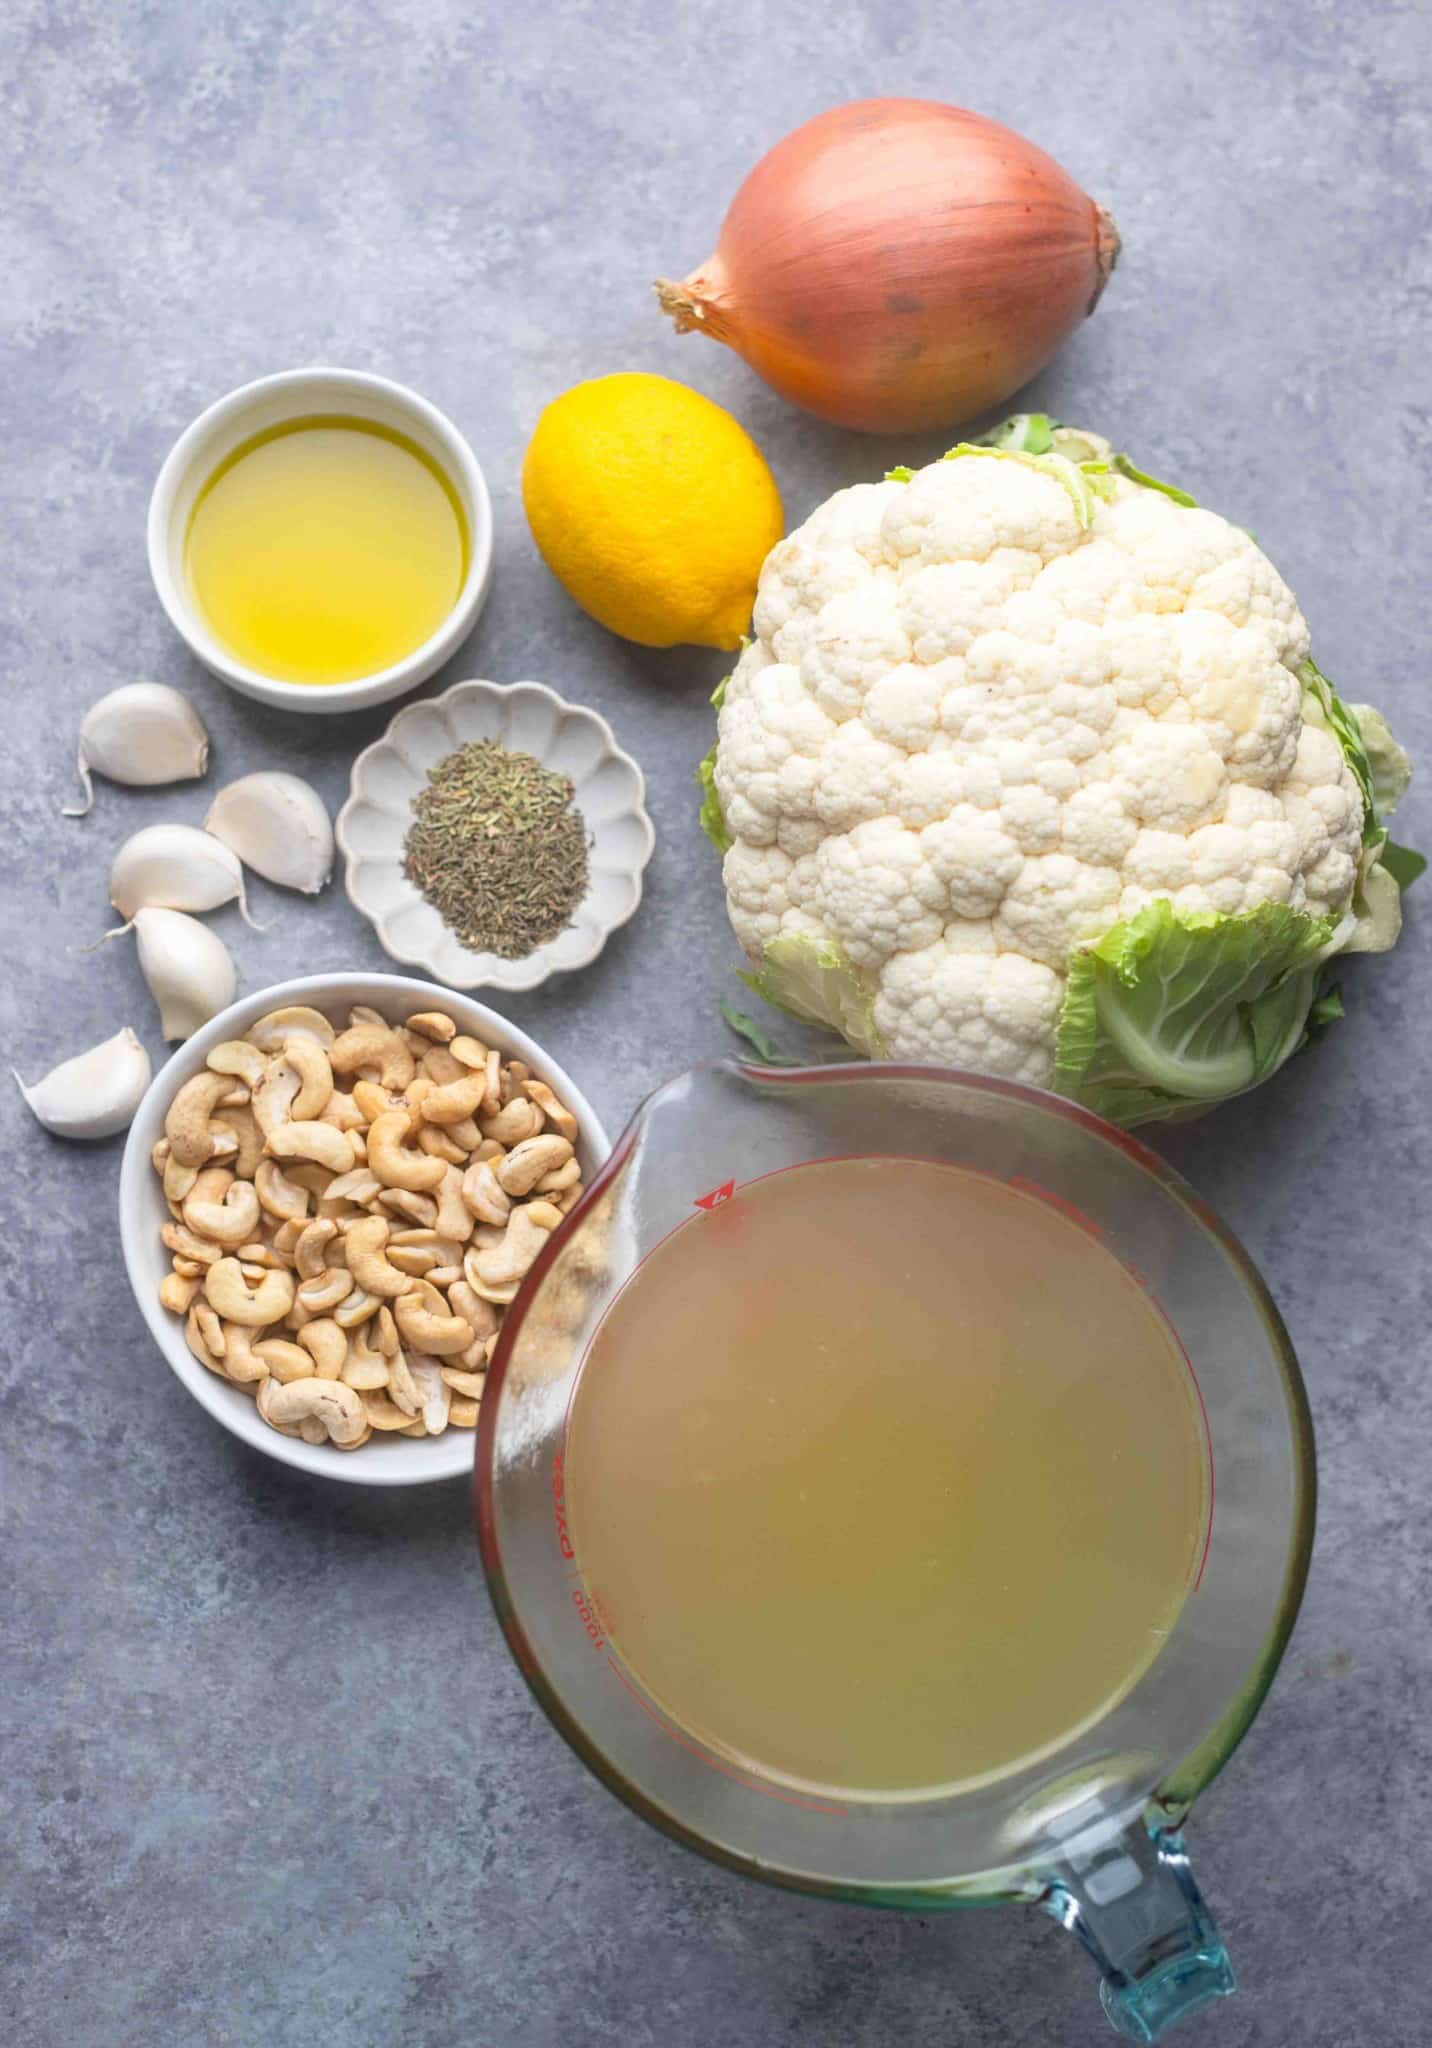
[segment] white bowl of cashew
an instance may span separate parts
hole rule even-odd
[[[159,1234],[170,1215],[149,1154],[164,1132],[165,1115],[180,1086],[203,1069],[211,1047],[241,1036],[270,1011],[299,1004],[319,1009],[342,1027],[351,1005],[366,1005],[396,1022],[415,1012],[444,1010],[462,1031],[509,1056],[526,1061],[578,1120],[577,1157],[588,1184],[610,1151],[610,1142],[595,1112],[570,1077],[542,1048],[488,1006],[427,981],[387,974],[317,975],[285,981],[243,998],[219,1014],[180,1047],[155,1077],[132,1122],[121,1167],[119,1205],[122,1249],[130,1283],[157,1346],[184,1387],[215,1420],[255,1450],[305,1472],[337,1481],[382,1486],[419,1484],[466,1475],[473,1467],[474,1431],[453,1428],[436,1437],[366,1444],[352,1453],[281,1434],[262,1420],[250,1395],[216,1377],[192,1355],[185,1340],[183,1322],[160,1304],[159,1289],[172,1264]]]

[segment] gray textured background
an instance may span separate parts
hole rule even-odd
[[[0,29],[0,665],[5,698],[2,1052],[29,1074],[131,1020],[161,1050],[132,950],[70,951],[104,926],[108,855],[142,820],[201,817],[207,789],[102,794],[85,824],[59,818],[81,708],[115,682],[150,675],[192,688],[214,736],[217,777],[287,761],[340,802],[350,759],[388,714],[337,724],[262,712],[196,672],[165,624],[145,574],[144,504],[166,446],[201,405],[248,377],[315,358],[389,371],[451,410],[488,468],[498,518],[496,590],[472,642],[441,678],[537,676],[604,711],[648,770],[659,843],[642,912],[590,971],[509,1009],[579,1075],[615,1128],[654,1080],[719,1049],[732,952],[689,785],[721,657],[631,650],[578,616],[535,559],[516,490],[521,451],[543,400],[583,375],[636,366],[684,377],[732,406],[769,451],[793,517],[841,483],[938,448],[847,437],[787,411],[722,350],[664,332],[646,285],[703,257],[739,176],[784,130],[837,98],[899,90],[963,101],[1029,130],[1118,216],[1127,254],[1100,311],[1033,392],[1252,527],[1302,595],[1321,662],[1353,697],[1374,696],[1432,760],[1425,672],[1431,34],[1420,6],[1007,0],[805,8],[739,0],[696,6],[311,0],[9,0]],[[586,1776],[530,1703],[487,1610],[461,1486],[399,1498],[319,1487],[243,1451],[183,1396],[141,1327],[114,1245],[117,1151],[48,1141],[3,1095],[5,1344],[0,2007],[23,2048],[622,2045],[703,2048],[1082,2048],[1106,2038],[1088,1965],[1054,1926],[1028,1911],[912,1920],[794,1900],[704,1866],[647,1830]],[[1301,1348],[1319,1428],[1323,1494],[1311,1591],[1282,1677],[1250,1740],[1194,1817],[1195,1856],[1246,1988],[1187,2034],[1223,2048],[1410,2048],[1427,2040],[1432,1947],[1426,1940],[1429,1344],[1426,1025],[1432,994],[1429,884],[1398,956],[1349,973],[1352,1015],[1311,1061],[1166,1147],[1261,1259]],[[218,917],[250,988],[300,970],[381,964],[374,938],[335,890],[314,907],[255,885],[266,937]],[[1410,801],[1401,836],[1432,840],[1426,793]]]

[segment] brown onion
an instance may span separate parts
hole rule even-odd
[[[661,279],[655,290],[680,333],[694,328],[734,348],[776,391],[824,419],[876,433],[954,425],[1004,400],[1038,371],[1096,304],[1120,249],[1113,221],[1048,155],[1012,131],[978,114],[930,101],[887,97],[850,103],[812,119],[775,146],[745,179],[725,218],[714,255],[680,284]]]

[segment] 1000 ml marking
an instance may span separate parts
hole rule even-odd
[[[555,1451],[552,1463],[552,1489],[554,1520],[559,1552],[571,1565],[574,1573],[578,1570],[567,1517],[562,1452]],[[606,1631],[593,1600],[579,1584],[572,1589],[572,1601],[594,1647],[602,1651],[606,1648]]]

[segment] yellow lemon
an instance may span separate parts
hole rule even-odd
[[[580,383],[552,402],[542,414],[528,448],[523,469],[523,498],[533,536],[549,568],[581,607],[611,631],[645,646],[699,645],[734,650],[749,626],[760,566],[784,532],[781,500],[769,468],[753,441],[729,414],[700,394],[672,380],[628,372]]]

